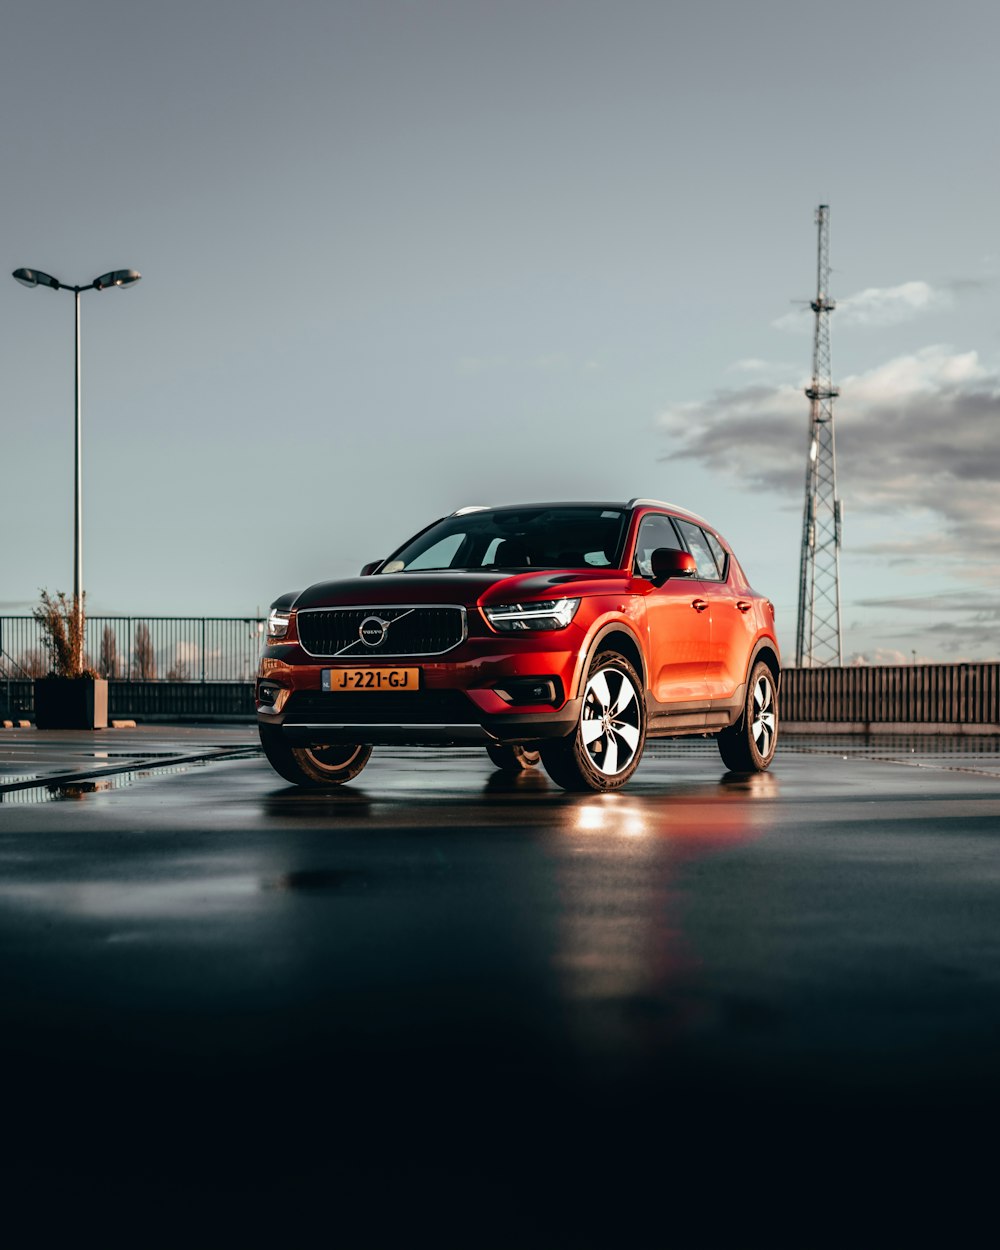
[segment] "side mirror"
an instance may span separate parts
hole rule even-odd
[[[697,573],[695,561],[690,553],[676,549],[660,548],[653,551],[650,560],[652,572],[652,581],[655,586],[660,586],[672,577],[694,577]]]
[[[360,572],[360,576],[368,576],[373,574],[380,566],[384,562],[381,560],[376,560],[367,563],[363,566]]]

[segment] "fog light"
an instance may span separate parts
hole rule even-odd
[[[494,687],[495,693],[507,702],[520,705],[545,703],[554,705],[562,701],[561,684],[557,678],[539,677],[521,677],[506,680],[502,685]]]
[[[262,704],[274,705],[277,701],[281,693],[281,687],[276,685],[261,683],[258,688],[257,700]]]

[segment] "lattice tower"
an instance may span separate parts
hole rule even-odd
[[[811,304],[815,319],[811,385],[804,391],[810,402],[809,435],[806,472],[796,644],[796,667],[822,667],[842,664],[839,558],[842,524],[842,505],[837,495],[833,400],[840,394],[832,383],[829,317],[836,303],[828,297],[829,271],[829,206],[821,204],[815,213],[818,228],[817,293]]]

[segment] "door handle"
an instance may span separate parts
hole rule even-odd
[[[742,614],[750,611],[753,603],[743,600],[741,600],[736,602],[736,607]]]
[[[691,606],[700,613],[706,610],[709,606],[708,602],[703,599],[698,598],[693,600]]]

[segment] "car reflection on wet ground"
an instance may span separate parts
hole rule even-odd
[[[996,739],[786,739],[771,772],[747,779],[724,774],[713,743],[653,744],[629,788],[612,795],[568,795],[534,772],[513,781],[492,770],[482,752],[379,750],[359,781],[328,795],[278,785],[244,729],[0,738],[0,996],[7,1097],[3,1175],[35,1203],[56,1191],[110,1219],[134,1206],[180,1213],[209,1202],[232,1232],[235,1211],[281,1230],[302,1206],[327,1205],[330,1237],[373,1246],[429,1232],[443,1245],[713,1244],[734,1226],[773,1235],[804,1206],[824,1216],[795,1242],[816,1244],[864,1199],[874,1206],[864,1227],[904,1228],[903,1191],[929,1217],[962,1178],[964,1204],[950,1209],[952,1239],[973,1206],[985,1157],[972,1148],[974,1127],[1000,1110],[1000,871],[1000,742]]]

